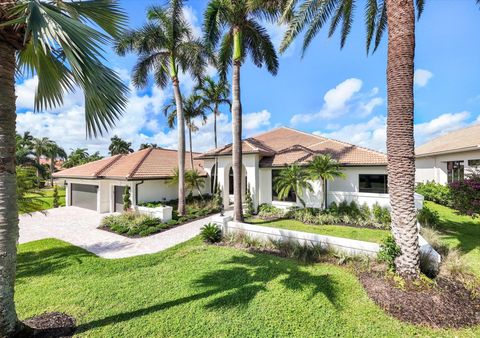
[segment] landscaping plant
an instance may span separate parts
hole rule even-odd
[[[416,186],[416,192],[424,197],[425,200],[430,201],[446,206],[452,206],[452,197],[450,187],[447,185],[445,185],[431,181],[424,183],[418,183]]]
[[[421,226],[424,227],[429,227],[434,228],[438,226],[440,219],[439,213],[437,211],[433,210],[432,210],[426,206],[422,206],[424,207],[418,211],[417,214],[417,219]]]
[[[53,206],[54,208],[58,208],[59,206],[59,200],[58,189],[57,185],[54,185],[53,190],[53,196],[52,194],[53,200]]]
[[[391,271],[396,271],[396,261],[397,257],[401,254],[401,250],[395,241],[394,237],[390,235],[383,242],[380,246],[380,251],[378,252],[377,259],[381,262],[385,262]]]
[[[222,237],[222,233],[221,230],[216,224],[212,223],[209,223],[204,225],[201,229],[200,235],[205,242],[212,243],[216,243],[220,241]]]
[[[472,171],[463,181],[458,181],[450,183],[450,187],[452,199],[452,207],[457,210],[464,214],[471,216],[475,216],[480,215],[480,173],[476,171]]]
[[[245,215],[247,218],[250,217],[255,214],[255,211],[252,197],[250,189],[250,185],[248,185],[245,197],[245,203],[246,207],[245,210]]]
[[[126,212],[130,210],[131,208],[131,201],[130,186],[125,186],[124,190],[123,199],[123,211]]]

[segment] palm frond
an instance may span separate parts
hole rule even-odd
[[[303,41],[302,56],[304,56],[306,50],[315,36],[321,29],[325,24],[331,16],[339,0],[325,0],[321,2],[320,6],[317,10],[317,12],[309,24],[309,27],[306,32]]]
[[[415,2],[417,10],[417,19],[421,19],[420,18],[423,13],[425,5],[425,0],[416,0]],[[480,1],[477,0],[477,5],[478,3],[479,5]]]
[[[379,46],[384,33],[386,31],[388,23],[387,16],[386,1],[384,0],[379,0],[381,1],[379,6],[377,22],[376,33],[374,48],[374,53],[378,48]]]
[[[370,49],[373,38],[376,28],[376,22],[378,9],[378,5],[377,0],[367,0],[366,3],[365,15],[366,35],[366,46],[367,56],[369,53]]]
[[[354,1],[356,0],[344,0],[343,13],[343,23],[341,35],[341,48],[343,48],[345,44],[347,38],[351,30],[352,23],[353,19],[352,17],[356,2]]]
[[[261,67],[265,64],[268,70],[271,74],[276,75],[278,71],[279,64],[275,49],[265,28],[253,20],[248,20],[243,28],[243,38],[245,46],[244,49],[250,53],[253,62],[257,67]]]

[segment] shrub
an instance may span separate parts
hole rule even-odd
[[[429,227],[433,228],[437,227],[440,221],[439,213],[437,211],[429,209],[429,208],[425,206],[417,212],[417,219],[420,224],[424,227]]]
[[[53,191],[53,196],[52,194],[53,200],[53,206],[54,208],[58,208],[59,206],[59,202],[58,187],[55,185],[54,184]]]
[[[124,190],[123,199],[123,211],[127,211],[131,209],[131,199],[130,190],[130,186],[125,186]]]
[[[148,215],[144,215],[132,212],[127,212],[120,215],[111,215],[104,218],[101,223],[100,227],[106,228],[116,233],[123,234],[130,236],[146,236],[160,231],[169,227],[169,224],[162,223],[160,219]]]
[[[450,188],[452,199],[452,204],[453,208],[454,208],[462,213],[472,216],[479,215],[480,213],[480,173],[474,172],[462,181],[454,182],[450,184]]]
[[[270,220],[283,217],[285,215],[284,211],[272,205],[268,204],[263,204],[259,206],[259,210],[258,215],[261,218],[266,220]]]
[[[372,219],[372,213],[370,207],[369,208],[368,204],[365,203],[360,207],[359,212],[360,210],[360,218],[364,221],[368,221]]]
[[[222,237],[221,229],[215,224],[211,223],[209,223],[204,225],[201,229],[200,235],[205,242],[211,243],[215,243],[220,241]]]
[[[377,259],[381,262],[385,262],[390,270],[394,272],[396,268],[395,263],[395,259],[399,256],[401,252],[400,248],[395,241],[391,235],[385,239],[380,246],[380,251],[378,252]]]
[[[375,203],[372,208],[372,212],[374,219],[375,223],[380,227],[386,229],[390,229],[391,223],[391,217],[389,209],[387,207],[383,207],[381,206],[377,203]]]
[[[417,184],[416,188],[416,192],[424,196],[425,200],[430,201],[446,206],[451,206],[452,202],[452,197],[450,189],[448,186],[433,182],[428,182],[426,183],[421,183]]]
[[[255,211],[252,197],[250,189],[250,185],[248,185],[246,194],[245,199],[246,208],[245,209],[245,216],[249,217],[255,214]]]

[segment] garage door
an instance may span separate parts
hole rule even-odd
[[[97,210],[97,194],[98,186],[94,185],[78,184],[72,184],[71,199],[71,205],[79,207],[93,210]]]

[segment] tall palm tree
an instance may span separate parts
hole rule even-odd
[[[111,156],[121,154],[128,154],[133,152],[134,151],[131,147],[132,142],[128,142],[122,139],[116,135],[114,135],[111,139],[111,143],[109,146],[109,152]]]
[[[36,159],[37,171],[37,186],[40,187],[40,182],[41,172],[40,168],[42,165],[40,162],[42,156],[44,156],[52,145],[53,140],[51,140],[47,137],[44,137],[40,138],[34,138],[32,142],[33,153],[34,153]]]
[[[200,84],[195,88],[195,92],[202,97],[203,105],[212,112],[214,121],[213,125],[214,133],[214,149],[218,148],[217,129],[217,117],[220,113],[219,106],[223,104],[228,104],[231,109],[231,102],[229,98],[230,94],[229,84],[226,80],[221,78],[217,81],[210,77],[206,76],[202,80]],[[218,159],[215,157],[214,173],[212,173],[214,176],[213,189],[217,190],[218,163]],[[215,194],[215,191],[211,192]]]
[[[50,184],[52,188],[53,186],[53,175],[55,171],[55,162],[58,158],[65,159],[67,158],[67,155],[64,149],[57,144],[57,143],[53,141],[47,146],[46,150],[46,154],[50,160]]]
[[[313,187],[309,181],[309,175],[305,169],[301,167],[297,164],[293,164],[281,170],[277,177],[275,177],[274,181],[274,185],[279,199],[282,200],[289,196],[289,195],[292,190],[305,208],[306,204],[302,196],[305,191],[313,191]]]
[[[367,0],[365,10],[367,31],[366,48],[368,54],[372,44],[376,50],[388,26],[387,90],[388,102],[387,133],[388,179],[390,199],[392,210],[392,230],[395,240],[401,248],[401,253],[396,262],[398,272],[406,278],[417,278],[419,274],[419,249],[414,198],[415,173],[413,119],[414,105],[413,85],[415,40],[415,4],[420,17],[424,7],[424,0]],[[351,28],[356,0],[305,0],[297,7],[299,1],[293,0],[284,13],[289,25],[281,46],[283,52],[304,28],[308,26],[303,41],[303,51],[305,51],[319,31],[331,20],[328,33],[331,37],[341,25],[341,47],[344,46]]]
[[[328,181],[338,177],[346,177],[342,170],[338,162],[332,158],[330,154],[324,154],[316,156],[309,164],[307,168],[308,173],[311,180],[319,180],[322,182],[323,202],[323,206],[325,210],[327,207],[327,185]]]
[[[116,73],[102,64],[104,51],[102,47],[109,43],[112,36],[117,36],[126,22],[126,17],[119,7],[117,1],[84,1],[0,0],[0,23],[1,27],[0,50],[0,157],[2,164],[0,168],[0,266],[0,278],[0,337],[11,336],[20,328],[15,308],[14,297],[15,268],[16,264],[16,247],[18,236],[18,213],[16,200],[15,151],[15,129],[16,111],[15,76],[18,69],[25,77],[36,74],[39,78],[35,98],[35,109],[40,110],[61,105],[65,93],[73,91],[77,85],[85,92],[85,114],[87,135],[95,135],[100,134],[115,122],[122,113],[127,101],[128,87],[124,84]],[[86,21],[95,23],[95,29]]]
[[[190,159],[191,169],[194,169],[193,153],[192,140],[192,133],[198,131],[198,127],[196,125],[194,119],[199,118],[205,123],[207,118],[201,101],[201,97],[192,93],[187,99],[183,99],[183,102],[182,102],[185,120],[188,131],[190,154]],[[177,117],[176,105],[175,104],[175,99],[171,99],[173,100],[167,104],[163,108],[163,110],[168,122],[169,128],[173,129],[175,125]]]
[[[136,87],[145,87],[148,83],[149,72],[153,74],[156,85],[161,88],[165,88],[170,80],[172,84],[177,111],[178,133],[178,161],[179,175],[178,196],[179,200],[178,207],[178,215],[185,215],[185,126],[179,77],[179,71],[189,72],[199,79],[202,75],[207,62],[206,51],[202,43],[193,37],[191,27],[184,17],[182,12],[184,1],[180,0],[169,0],[167,5],[163,7],[154,6],[147,9],[147,17],[148,21],[143,27],[126,33],[119,41],[117,45],[117,52],[121,55],[132,51],[139,55],[139,59],[133,70],[133,82]]]
[[[241,0],[210,0],[204,15],[204,24],[205,38],[209,46],[215,47],[220,43],[218,59],[218,65],[221,77],[225,78],[229,66],[233,66],[232,75],[232,113],[233,131],[232,164],[234,176],[234,218],[238,221],[243,220],[242,201],[242,110],[240,92],[240,70],[248,53],[254,64],[259,67],[264,65],[271,74],[276,75],[278,68],[278,60],[275,49],[265,28],[260,24],[259,20],[276,18],[280,11],[275,1]]]

